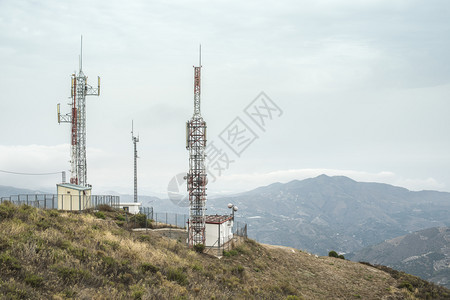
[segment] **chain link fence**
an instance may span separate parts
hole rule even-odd
[[[38,208],[49,209],[72,210],[76,210],[81,211],[87,209],[98,209],[98,205],[108,205],[114,208],[119,208],[120,200],[120,196],[106,195],[68,195],[46,194],[21,194],[0,198],[0,203],[8,201],[16,205],[22,205],[24,204]]]
[[[168,226],[172,226],[185,229],[187,228],[188,214],[183,214],[163,212],[155,212],[152,207],[140,207],[140,213],[146,215],[147,219],[152,219],[155,227],[161,227],[165,225]]]

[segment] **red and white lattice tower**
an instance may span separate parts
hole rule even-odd
[[[82,186],[88,186],[87,181],[86,141],[86,96],[100,96],[100,77],[98,77],[98,85],[96,88],[87,84],[87,76],[85,76],[82,70],[82,36],[81,39],[80,67],[79,72],[72,74],[71,81],[71,103],[69,103],[72,112],[61,116],[59,103],[57,107],[58,117],[58,123],[71,123],[71,174],[70,183]]]
[[[205,244],[205,222],[206,200],[206,193],[207,177],[205,167],[206,130],[206,123],[201,116],[200,105],[201,83],[201,47],[200,54],[199,66],[194,68],[194,113],[192,117],[186,124],[186,147],[189,151],[189,173],[187,173],[187,188],[189,196],[190,209],[189,213],[188,242],[190,248],[197,244]]]

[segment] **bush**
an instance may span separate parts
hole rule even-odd
[[[10,256],[11,255],[7,252],[5,252],[0,254],[0,264],[2,271],[5,269],[16,270],[20,270],[21,268],[20,262],[14,257]]]
[[[134,215],[130,218],[130,223],[136,223],[139,227],[144,228],[146,227],[147,223],[147,218],[145,214],[139,214],[141,213]]]
[[[398,285],[398,288],[405,288],[412,292],[413,292],[414,288],[413,288],[412,284],[407,281],[403,281],[402,283]]]
[[[79,270],[74,268],[66,267],[57,267],[56,269],[58,276],[62,279],[67,283],[75,283],[80,281],[84,279],[87,279],[91,277],[89,273],[87,271],[83,270]]]
[[[26,276],[24,280],[25,283],[35,288],[41,286],[43,282],[43,277],[34,274],[30,274]]]
[[[122,215],[117,215],[116,218],[118,221],[126,221],[126,218]]]
[[[141,235],[137,237],[138,241],[143,242],[150,242],[152,238],[150,237],[152,236],[146,235]]]
[[[242,275],[244,273],[245,269],[242,265],[238,265],[234,267],[231,271],[234,275]]]
[[[4,219],[11,218],[14,216],[16,209],[16,208],[11,202],[7,201],[4,201],[0,206],[0,221]]]
[[[233,250],[228,251],[224,250],[223,252],[223,256],[228,257],[234,256],[238,254],[238,251],[233,249]]]
[[[205,249],[205,245],[203,244],[195,244],[194,246],[194,250],[199,253],[203,253]]]
[[[139,267],[144,273],[147,272],[155,273],[159,271],[159,269],[158,267],[153,265],[150,263],[142,263]]]
[[[345,259],[344,255],[339,255],[338,258],[343,259]]]
[[[337,252],[333,250],[331,251],[330,251],[328,255],[329,257],[333,257],[338,258],[339,256]]]
[[[166,275],[168,280],[177,282],[178,284],[183,285],[187,285],[188,283],[187,275],[184,273],[183,269],[179,268],[173,268],[171,267],[167,270],[167,274]]]
[[[100,211],[109,212],[113,212],[115,211],[114,208],[113,208],[110,206],[106,204],[101,204],[99,205],[98,205],[97,209]]]
[[[97,212],[94,213],[94,214],[97,218],[101,219],[105,219],[105,216],[103,212],[99,211]]]

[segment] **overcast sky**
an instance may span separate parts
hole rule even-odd
[[[130,131],[132,118],[140,136],[138,169],[139,193],[164,196],[171,177],[188,170],[188,154],[185,148],[185,123],[193,114],[193,65],[198,63],[198,45],[202,43],[202,114],[208,125],[208,139],[233,161],[214,181],[210,175],[209,194],[240,192],[278,181],[283,182],[325,174],[348,176],[356,180],[384,182],[414,190],[433,189],[450,192],[450,1],[383,0],[289,1],[55,1],[48,0],[29,1],[0,0],[0,170],[37,173],[70,170],[69,140],[70,124],[57,124],[56,105],[61,102],[62,112],[69,112],[70,75],[77,70],[81,35],[83,35],[83,70],[93,85],[98,74],[102,78],[101,96],[87,98],[88,182],[93,185],[94,193],[113,191],[132,194],[133,190],[133,148]],[[53,190],[61,175],[25,176],[0,173],[0,185]],[[224,137],[237,117],[258,137],[237,156],[219,136]],[[278,108],[262,129],[243,112],[263,90]]]

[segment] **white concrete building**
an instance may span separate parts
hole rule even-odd
[[[229,215],[207,215],[205,225],[205,247],[221,247],[233,238],[233,234],[232,230],[233,226],[233,217]]]
[[[140,212],[140,208],[142,204],[143,203],[139,203],[132,202],[128,203],[120,203],[119,206],[120,209],[130,213],[133,214],[137,214]]]

